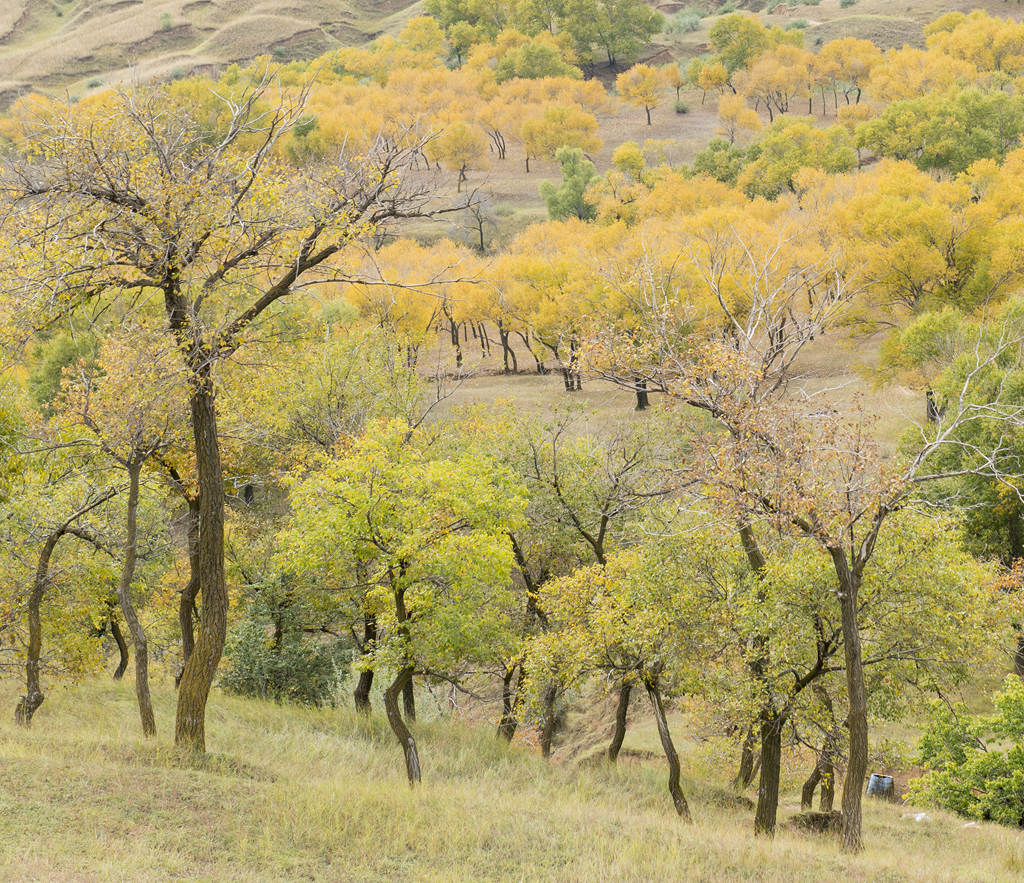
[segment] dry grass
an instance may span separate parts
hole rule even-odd
[[[835,842],[784,828],[772,842],[750,837],[750,813],[721,787],[725,772],[707,773],[701,762],[687,756],[686,772],[696,823],[685,827],[672,813],[663,789],[661,763],[631,761],[617,769],[546,763],[525,748],[504,749],[482,727],[475,730],[444,720],[418,726],[426,775],[423,787],[410,791],[402,777],[399,752],[379,719],[366,727],[346,711],[298,709],[213,695],[209,719],[211,756],[201,764],[178,756],[168,743],[173,697],[167,685],[156,691],[160,737],[150,745],[140,741],[130,685],[93,681],[75,690],[53,691],[29,732],[16,730],[5,712],[0,728],[0,880],[328,879],[335,880],[825,880],[1015,880],[1024,872],[1024,839],[1019,832],[988,825],[965,828],[962,820],[936,811],[918,823],[905,808],[869,803],[865,807],[867,851],[856,859],[840,855]],[[12,707],[16,689],[0,685],[2,708]],[[782,815],[787,817],[794,792],[788,790]]]

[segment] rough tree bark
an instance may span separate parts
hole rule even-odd
[[[761,715],[760,722],[761,758],[757,805],[755,813],[754,828],[756,834],[774,835],[776,826],[781,762],[782,731],[785,718],[773,709],[766,706]]]
[[[200,363],[194,366],[194,388],[190,402],[200,498],[200,529],[198,549],[199,575],[202,597],[198,631],[194,648],[183,670],[179,688],[175,732],[175,745],[200,752],[205,751],[205,708],[225,642],[228,602],[224,565],[224,492],[213,384],[208,358],[199,355]]]
[[[863,784],[867,769],[868,753],[868,735],[867,704],[857,606],[858,602],[859,578],[849,567],[843,549],[831,549],[831,553],[839,581],[841,620],[844,643],[845,666],[849,707],[847,722],[849,737],[849,755],[842,796],[842,818],[841,843],[844,851],[855,852],[862,848],[861,825]]]

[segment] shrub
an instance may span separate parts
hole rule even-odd
[[[931,721],[917,745],[921,762],[929,771],[909,784],[913,802],[937,804],[965,816],[1019,827],[1024,825],[1024,748],[1019,744],[1024,734],[1024,684],[1014,675],[1004,681],[1004,690],[995,696],[996,713],[991,716],[970,717],[963,706],[952,709],[939,701],[935,704]],[[1012,743],[1003,749],[992,744],[1003,740]]]
[[[841,8],[847,8],[856,4],[857,0],[840,0],[840,4],[839,4]]]
[[[805,29],[809,26],[808,20],[803,18],[793,20],[787,23],[785,28],[786,30]]]
[[[697,30],[701,27],[702,16],[701,12],[692,8],[687,8],[678,12],[669,18],[666,30],[669,33],[689,33]]]
[[[728,0],[724,3],[718,8],[717,13],[719,15],[724,15],[733,13],[735,10],[735,4],[732,0]]]
[[[689,106],[686,101],[679,100],[675,102],[674,106],[676,114],[685,114],[689,112]]]
[[[87,86],[89,88],[96,88],[101,87],[103,83],[101,79],[95,78],[88,81]]]
[[[172,25],[172,18],[170,13],[165,12],[160,16],[161,28],[163,30],[167,30],[171,29]]]
[[[245,618],[231,632],[225,649],[230,665],[220,678],[220,685],[229,692],[244,696],[296,702],[313,705],[334,705],[349,672],[350,652],[340,639],[325,642],[304,632],[297,611],[291,607],[270,608],[262,602],[255,602],[250,607]]]

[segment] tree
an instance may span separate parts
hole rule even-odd
[[[559,148],[564,147],[577,148],[586,153],[596,152],[602,144],[597,135],[597,122],[593,114],[574,107],[556,104],[547,106],[539,116],[527,118],[520,126],[526,159],[526,171],[529,172],[530,159],[553,159]]]
[[[561,220],[568,217],[574,217],[584,220],[594,219],[595,211],[593,204],[587,201],[586,196],[589,184],[596,176],[596,168],[590,161],[584,159],[582,150],[565,147],[560,147],[555,155],[562,169],[562,185],[556,185],[546,181],[541,183],[540,192],[547,204],[549,217],[553,220]]]
[[[136,691],[144,736],[155,736],[156,728],[149,688],[147,637],[131,594],[139,552],[138,515],[142,470],[178,441],[187,422],[184,396],[180,394],[183,368],[173,337],[142,327],[102,345],[94,365],[80,365],[66,378],[63,404],[71,420],[88,429],[105,455],[126,472],[128,485],[125,495],[125,525],[122,567],[117,583],[117,597],[132,639],[135,654]]]
[[[749,197],[762,196],[771,199],[786,191],[795,191],[796,174],[807,167],[835,173],[847,171],[857,166],[857,155],[847,130],[838,125],[822,129],[813,124],[811,118],[795,118],[782,116],[762,134],[748,154],[751,159],[737,179],[737,184]]]
[[[406,186],[402,177],[423,151],[423,139],[412,135],[379,138],[362,157],[341,155],[331,163],[293,171],[274,153],[278,144],[302,117],[305,93],[274,95],[270,77],[243,80],[222,99],[211,92],[201,106],[169,85],[105,94],[74,106],[24,108],[16,143],[22,159],[9,165],[4,187],[15,200],[6,230],[18,253],[11,263],[24,271],[8,283],[19,288],[41,315],[103,309],[105,304],[139,303],[161,313],[164,326],[177,340],[187,366],[183,391],[189,395],[200,499],[198,557],[203,602],[197,639],[180,681],[175,737],[178,745],[204,750],[206,701],[224,646],[228,600],[224,571],[224,482],[216,400],[216,365],[245,345],[259,323],[302,286],[330,274],[331,259],[391,219],[429,213],[431,190],[426,185]],[[61,249],[49,248],[58,229]]]
[[[319,460],[308,474],[296,475],[292,489],[292,525],[283,537],[282,567],[319,589],[320,603],[332,607],[342,622],[356,623],[367,613],[375,617],[376,633],[359,666],[394,673],[385,691],[385,708],[390,726],[404,752],[409,782],[421,780],[418,750],[408,724],[416,718],[412,684],[416,675],[458,681],[468,664],[491,656],[507,643],[509,599],[508,580],[513,558],[508,533],[518,527],[525,501],[513,476],[486,456],[463,455],[457,459],[432,458],[427,444],[400,421],[377,424],[342,457]],[[396,703],[403,694],[405,721]]]
[[[656,68],[643,64],[638,64],[618,75],[616,79],[616,87],[619,94],[625,101],[644,110],[646,114],[647,124],[651,125],[651,110],[661,102],[666,82],[663,72]]]
[[[742,97],[737,95],[724,95],[719,99],[718,110],[721,127],[720,132],[728,137],[730,146],[734,144],[739,131],[744,130],[753,132],[761,129],[761,123],[756,111],[750,108]]]
[[[860,123],[856,129],[857,146],[869,149],[877,155],[912,161],[923,170],[941,170],[956,174],[964,172],[979,159],[1001,159],[1018,145],[1024,129],[1024,98],[996,90],[986,91],[973,87],[950,94],[942,95],[930,93],[924,97],[892,102],[877,118]]]
[[[461,192],[462,185],[467,179],[467,171],[472,168],[481,168],[486,155],[487,145],[485,136],[477,127],[462,121],[456,121],[445,128],[427,147],[427,155],[436,162],[442,163],[449,169],[458,173],[457,191]]]

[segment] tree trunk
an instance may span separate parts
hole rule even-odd
[[[119,653],[119,662],[112,678],[116,681],[122,678],[129,662],[129,653],[127,643],[118,623],[115,612],[111,608],[109,624],[111,634],[117,646]]]
[[[623,681],[620,685],[615,720],[615,727],[612,739],[608,749],[608,758],[610,762],[615,763],[624,740],[627,726],[627,718],[632,686],[629,681]]]
[[[842,822],[841,843],[844,851],[857,852],[862,848],[861,825],[861,810],[863,786],[868,760],[868,736],[867,705],[857,607],[858,584],[845,559],[843,549],[832,549],[831,552],[839,579],[841,613],[849,710],[847,721],[849,733],[849,756],[842,796]]]
[[[199,577],[202,599],[197,638],[193,650],[184,668],[179,688],[175,732],[175,742],[178,746],[200,752],[205,752],[205,708],[225,642],[228,604],[224,565],[224,493],[214,393],[209,364],[199,366],[191,401],[191,409],[200,499],[200,526],[198,550]]]
[[[404,685],[402,690],[403,700],[403,708],[406,720],[411,723],[416,721],[416,716],[414,686],[414,680],[411,675]]]
[[[651,109],[652,108],[645,106],[646,115],[647,119],[647,124],[648,126],[652,125],[651,116]]]
[[[647,683],[647,689],[655,714],[660,740],[668,763],[669,771],[668,789],[671,796],[677,812],[685,821],[690,822],[691,818],[687,802],[680,785],[680,766],[677,753],[673,744],[665,715],[659,688],[656,681]]]
[[[649,396],[646,381],[638,378],[635,382],[636,403],[635,410],[640,411],[647,409],[649,406]]]
[[[516,355],[512,349],[509,342],[510,334],[504,327],[500,319],[498,323],[499,339],[502,347],[503,355],[503,373],[507,374],[515,372],[518,373],[518,367]],[[512,366],[510,369],[510,357],[512,361]]]
[[[551,686],[544,695],[544,707],[542,724],[539,738],[542,755],[545,759],[550,757],[553,738],[555,732],[557,720],[555,705],[557,698],[557,687]]]
[[[821,781],[821,765],[819,759],[815,764],[814,768],[802,787],[801,794],[801,811],[805,812],[810,810],[812,806],[814,793],[818,785]]]
[[[200,589],[199,573],[200,569],[199,552],[200,500],[196,497],[187,497],[188,507],[187,539],[189,566],[189,578],[179,597],[179,609],[178,613],[182,639],[182,649],[183,665],[187,663],[193,651],[195,640],[194,631],[195,627],[194,612]],[[179,673],[176,684],[180,683],[181,674]]]
[[[374,677],[373,669],[368,668],[361,671],[353,694],[356,711],[366,714],[371,713],[370,693]],[[362,653],[366,656],[370,651],[371,645],[375,642],[377,635],[376,619],[374,614],[364,614]]]
[[[398,694],[403,691],[405,686],[412,678],[414,671],[410,668],[404,668],[385,691],[384,700],[386,713],[390,725],[403,750],[409,784],[413,785],[421,781],[421,774],[417,749],[415,740],[402,718],[397,701]]]
[[[776,826],[781,764],[781,747],[784,716],[778,714],[774,708],[766,707],[762,712],[760,722],[761,758],[757,808],[755,814],[754,826],[755,834],[764,834],[774,836]]]
[[[516,716],[516,702],[519,686],[522,682],[522,669],[517,663],[507,666],[502,679],[502,715],[497,728],[497,737],[511,743],[518,725],[518,720]],[[519,680],[515,688],[511,685],[518,669],[519,673]]]
[[[148,672],[148,648],[146,634],[138,618],[131,596],[131,585],[135,572],[137,556],[137,516],[141,462],[129,461],[127,465],[129,480],[126,515],[126,535],[122,568],[117,587],[119,602],[135,649],[136,689],[143,735],[148,737],[156,735],[155,721],[149,689]]]
[[[753,727],[748,727],[741,750],[741,757],[738,771],[733,783],[735,789],[742,792],[749,786],[753,779],[755,768],[755,756],[754,747],[756,743],[756,738]]]
[[[835,769],[831,747],[823,750],[820,760],[821,778],[820,789],[819,810],[824,813],[831,813],[833,808],[835,789]]]
[[[54,548],[62,535],[61,531],[55,531],[46,540],[40,553],[32,590],[29,596],[27,607],[29,632],[29,639],[26,657],[26,691],[17,704],[15,711],[15,719],[18,724],[28,727],[34,714],[45,700],[41,690],[39,674],[41,651],[41,623],[40,606],[49,584],[49,564]]]

